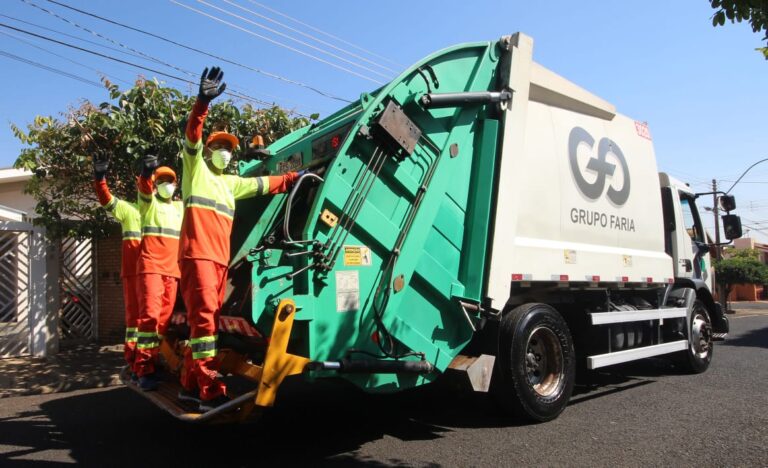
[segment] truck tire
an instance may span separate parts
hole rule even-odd
[[[704,303],[699,300],[695,300],[689,314],[689,322],[690,324],[687,335],[689,346],[685,351],[682,351],[676,355],[676,361],[686,373],[696,374],[705,372],[708,368],[711,362],[713,351],[712,328],[710,317]]]
[[[492,382],[493,392],[499,403],[506,411],[530,420],[542,422],[554,419],[564,410],[571,396],[575,379],[575,359],[573,341],[567,325],[559,313],[553,308],[545,304],[533,303],[520,306],[505,314],[500,322],[496,371]]]

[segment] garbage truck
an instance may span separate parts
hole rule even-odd
[[[536,421],[553,420],[567,407],[577,372],[667,354],[686,372],[705,372],[713,356],[713,343],[728,334],[728,319],[714,299],[710,249],[717,247],[705,233],[697,207],[697,196],[688,185],[657,169],[649,125],[618,113],[615,106],[533,61],[533,40],[520,32],[499,40],[457,45],[430,55],[404,71],[396,79],[322,120],[288,134],[265,148],[243,151],[237,166],[242,177],[308,170],[288,194],[240,200],[236,208],[227,291],[218,335],[220,370],[232,389],[231,402],[204,413],[177,399],[173,377],[145,396],[181,420],[204,422],[236,421],[251,418],[273,405],[285,378],[301,375],[310,380],[343,378],[366,392],[389,393],[429,384],[446,372],[461,376],[472,390],[493,394],[505,411]],[[183,324],[172,326],[160,346],[169,372],[178,374],[186,338]],[[725,238],[740,237],[741,220],[730,212],[723,217]]]

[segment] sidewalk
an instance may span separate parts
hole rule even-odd
[[[768,315],[768,301],[732,301],[728,303],[730,316],[732,310],[736,316],[741,315]]]
[[[119,372],[123,365],[122,344],[109,346],[100,346],[96,344],[84,344],[70,347],[63,347],[58,354],[47,358],[36,358],[28,357],[0,359],[0,398],[61,392],[83,389],[120,385]]]

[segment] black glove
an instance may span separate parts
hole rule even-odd
[[[94,160],[93,163],[94,179],[98,181],[104,180],[108,171],[109,165],[109,160],[103,159],[105,160]]]
[[[142,166],[141,173],[142,177],[146,178],[150,178],[152,174],[158,166],[158,160],[157,156],[153,155],[146,155],[142,160]]]
[[[223,93],[226,88],[226,83],[222,83],[223,73],[219,67],[212,67],[210,71],[206,67],[201,76],[198,99],[207,104]]]

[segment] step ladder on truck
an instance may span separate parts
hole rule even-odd
[[[366,392],[394,392],[427,384],[448,371],[462,375],[475,391],[491,391],[504,409],[535,421],[553,420],[568,405],[578,363],[589,370],[657,355],[672,355],[687,371],[704,372],[712,359],[714,341],[728,333],[728,319],[712,298],[713,276],[708,243],[696,206],[697,195],[685,184],[657,170],[651,135],[647,125],[619,114],[612,105],[533,61],[533,39],[519,32],[496,41],[456,45],[417,62],[392,81],[317,123],[290,133],[263,150],[246,154],[238,161],[241,176],[275,174],[302,168],[310,170],[288,194],[239,201],[232,239],[233,248],[227,296],[219,340],[221,372],[238,392],[230,403],[204,414],[176,400],[174,378],[146,396],[180,419],[202,422],[244,420],[273,405],[281,383],[289,376],[346,379]],[[178,373],[185,332],[179,326],[165,337],[162,353],[171,373]],[[722,218],[728,240],[741,236],[740,218],[729,213]]]

